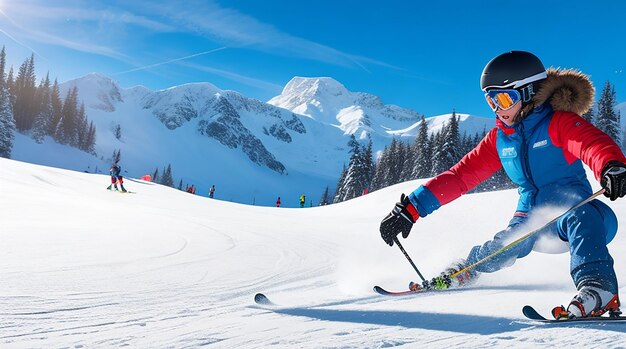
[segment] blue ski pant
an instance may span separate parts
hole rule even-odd
[[[607,245],[615,236],[617,229],[617,219],[613,211],[605,204],[598,200],[594,200],[566,214],[553,224],[543,229],[524,241],[479,265],[474,268],[474,272],[493,272],[512,265],[517,258],[523,258],[530,253],[541,234],[555,234],[562,240],[568,242],[570,255],[570,274],[578,290],[584,286],[595,286],[606,290],[614,294],[618,293],[618,285],[614,269],[614,262],[608,250]],[[521,217],[515,217],[507,228],[497,233],[492,240],[472,248],[466,260],[468,266],[488,256],[520,237],[529,232]]]

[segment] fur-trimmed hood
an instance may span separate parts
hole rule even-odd
[[[547,71],[547,78],[542,82],[538,92],[533,98],[532,103],[524,108],[520,115],[522,119],[527,115],[532,112],[532,109],[547,102],[552,106],[553,110],[572,112],[581,115],[587,112],[593,106],[594,100],[595,89],[591,81],[588,76],[579,71],[571,69],[549,68]]]

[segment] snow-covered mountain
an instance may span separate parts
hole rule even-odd
[[[96,125],[96,157],[68,162],[64,146],[57,146],[48,138],[43,145],[34,144],[26,137],[18,137],[13,155],[15,159],[78,170],[107,172],[114,150],[121,150],[124,175],[135,177],[153,173],[157,167],[161,173],[164,167],[171,163],[175,182],[197,186],[197,193],[206,196],[210,185],[217,185],[216,198],[258,205],[273,205],[279,195],[286,206],[295,206],[302,192],[309,198],[307,204],[317,204],[325,186],[333,190],[342,167],[349,157],[347,143],[349,135],[354,134],[361,140],[372,137],[374,151],[382,150],[394,137],[414,137],[421,117],[416,111],[385,104],[376,96],[359,92],[351,92],[332,78],[295,78],[288,83],[282,93],[267,103],[247,97],[235,91],[222,90],[209,83],[192,83],[157,91],[142,87],[122,88],[111,78],[95,73],[61,84],[62,97],[72,87],[78,87],[79,97],[85,104],[88,117]],[[493,120],[461,114],[461,129],[473,133],[493,124]],[[426,119],[434,133],[449,118],[450,113]],[[121,129],[121,137],[116,137],[116,129]]]
[[[382,133],[388,130],[393,130],[419,121],[420,115],[415,111],[392,105],[384,105],[379,97],[366,93],[349,91],[342,84],[331,78],[326,77],[318,78],[312,78],[294,77],[285,87],[280,95],[271,99],[268,103],[314,119],[326,124],[334,125],[347,134],[354,134],[358,137],[361,133]]]
[[[390,137],[415,137],[419,129],[421,115],[415,111],[394,105],[385,105],[379,97],[364,92],[351,92],[339,82],[329,77],[313,78],[294,77],[285,87],[280,95],[271,99],[268,103],[291,111],[339,128],[347,135],[354,134],[359,139],[364,139],[368,135],[372,136],[375,145],[388,144]],[[460,130],[472,135],[494,126],[493,119],[481,117],[460,113],[455,113],[460,119]],[[449,113],[425,118],[430,132],[433,133],[441,131],[444,125],[448,123],[452,114]]]

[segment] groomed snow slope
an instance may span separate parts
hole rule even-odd
[[[385,245],[378,235],[378,224],[402,192],[410,192],[419,181],[400,184],[341,204],[315,208],[295,209],[248,206],[195,196],[177,190],[128,178],[125,186],[136,194],[123,194],[107,191],[108,177],[29,164],[0,158],[0,347],[173,347],[180,348],[210,345],[221,348],[314,347],[380,348],[385,347],[565,347],[604,348],[626,346],[626,324],[563,324],[547,326],[525,320],[519,310],[526,304],[534,304],[542,313],[569,300],[575,291],[568,273],[568,254],[552,255],[533,253],[502,272],[482,276],[471,288],[441,293],[389,299],[373,293],[371,287],[376,284],[401,291],[416,275],[399,250]],[[515,190],[467,195],[417,223],[404,245],[423,274],[430,277],[505,226],[517,203]],[[609,247],[615,259],[619,280],[626,283],[626,232],[623,227]],[[256,292],[263,292],[283,307],[272,311],[256,306],[252,298]],[[626,199],[610,204],[624,225],[626,221]]]

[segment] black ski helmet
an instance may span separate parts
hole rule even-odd
[[[484,90],[491,88],[517,88],[526,84],[546,78],[546,70],[540,59],[530,52],[520,51],[511,51],[493,58],[485,67],[481,76],[481,89]]]

